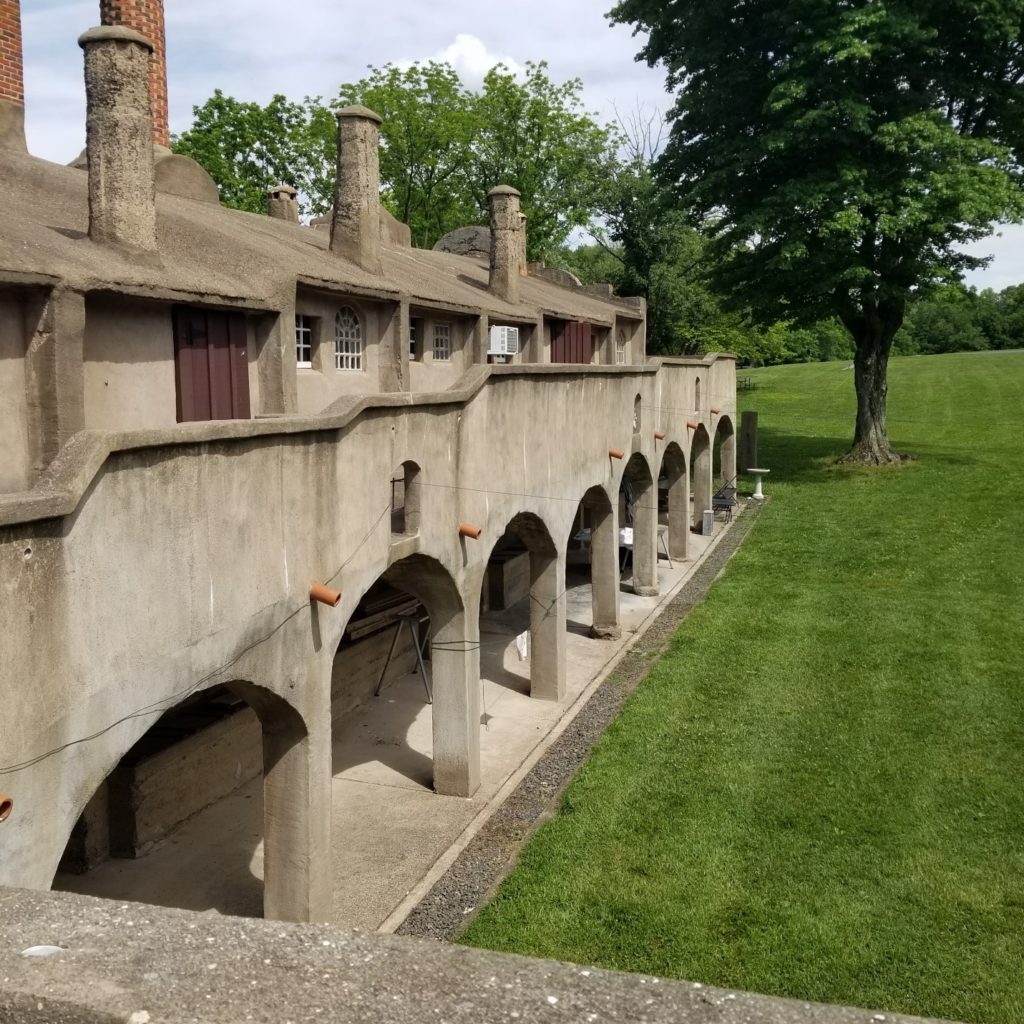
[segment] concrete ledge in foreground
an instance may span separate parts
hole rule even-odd
[[[63,1024],[160,1024],[310,1021],[475,1024],[532,1020],[669,1024],[909,1024],[914,1018],[784,1000],[471,949],[422,940],[347,932],[327,926],[297,925],[206,915],[59,893],[0,889],[0,1022]],[[48,956],[26,956],[23,951],[34,946],[61,946],[61,951]]]

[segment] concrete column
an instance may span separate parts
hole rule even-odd
[[[286,184],[277,184],[267,192],[268,214],[271,218],[278,219],[293,223],[300,223],[296,189]]]
[[[589,506],[591,529],[592,637],[599,639],[616,639],[621,636],[620,615],[620,586],[618,522],[617,507],[609,502],[601,507]]]
[[[672,559],[685,560],[688,555],[688,542],[690,529],[689,480],[685,463],[670,465],[668,476],[668,549]]]
[[[491,242],[489,286],[491,291],[505,302],[515,304],[519,302],[521,276],[519,272],[521,223],[520,204],[521,193],[510,186],[501,185],[489,192],[491,231]]]
[[[334,207],[331,225],[330,247],[332,251],[356,264],[372,275],[381,275],[381,235],[379,205],[380,180],[379,163],[379,126],[382,120],[376,113],[362,106],[350,106],[337,111],[338,144]]]
[[[408,367],[409,333],[408,300],[404,300],[390,306],[390,317],[382,313],[381,322],[382,327],[378,348],[378,371],[379,389],[383,394],[410,390],[407,383],[409,375]]]
[[[758,413],[754,411],[744,411],[741,418],[741,429],[739,467],[740,472],[746,473],[752,467],[758,467]]]
[[[331,751],[329,714],[314,723],[307,735],[298,714],[263,715],[264,799],[264,915],[266,919],[301,922],[329,920],[332,910],[331,858]]]
[[[472,334],[472,343],[471,362],[479,364],[486,364],[488,359],[487,355],[489,344],[489,330],[490,324],[488,315],[482,311],[476,321]]]
[[[694,503],[693,504],[693,525],[701,528],[703,520],[703,512],[711,508],[712,495],[713,489],[712,484],[713,464],[711,446],[707,438],[703,437],[694,445],[691,456],[692,462]]]
[[[518,239],[518,266],[520,277],[527,277],[529,272],[528,268],[527,247],[527,222],[528,218],[524,214],[520,213],[520,223]]]
[[[86,140],[90,221],[89,234],[93,241],[144,250],[156,249],[156,211],[152,122],[149,98],[149,64],[154,45],[131,28],[103,27],[89,30],[78,39],[85,53],[85,78],[87,111]]]
[[[723,435],[720,452],[721,466],[723,485],[732,481],[735,487],[737,472],[737,448],[735,431],[731,430],[728,434]]]
[[[465,797],[473,795],[480,784],[480,734],[479,610],[460,611],[444,623],[431,622],[434,630],[431,656],[433,695],[432,718],[434,773],[434,789],[438,794]]]
[[[28,412],[28,441],[31,466],[34,476],[44,471],[71,436],[85,427],[83,352],[86,313],[84,297],[76,292],[56,288],[51,292],[33,292],[26,304],[26,320],[33,332],[26,356],[26,388]]]
[[[566,689],[566,630],[565,553],[551,555],[531,550],[530,555],[531,586],[530,593],[530,627],[531,659],[530,663],[531,697],[550,700],[559,700],[564,696]]]
[[[20,0],[0,0],[0,148],[27,152],[24,125],[24,91],[22,38],[20,12]]]
[[[632,557],[634,593],[641,596],[658,596],[659,590],[657,563],[657,534],[658,522],[656,485],[650,479],[632,482],[634,496],[633,527],[633,552]]]
[[[297,412],[297,376],[295,342],[295,315],[294,306],[290,304],[284,307],[279,315],[267,314],[256,318],[255,327],[257,355],[257,373],[259,385],[258,415],[279,415]]]

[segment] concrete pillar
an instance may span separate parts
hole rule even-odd
[[[329,714],[316,722],[307,735],[297,714],[268,714],[263,717],[264,797],[264,915],[266,919],[301,922],[329,920],[332,910],[331,857],[331,751]]]
[[[510,186],[501,185],[489,192],[491,237],[489,286],[491,291],[505,302],[515,304],[519,302],[521,276],[519,272],[521,220],[520,207],[520,192]]]
[[[531,656],[530,663],[531,697],[550,700],[559,700],[564,696],[566,689],[566,627],[565,566],[565,553],[549,554],[530,550],[531,587],[530,592],[530,630]]]
[[[100,0],[101,24],[105,26],[119,26],[136,31],[152,43],[152,55],[149,62],[148,83],[152,124],[152,142],[166,148],[170,146],[170,138],[168,116],[168,96],[164,7],[162,0]]]
[[[356,264],[372,275],[381,275],[381,235],[379,205],[380,180],[379,163],[379,126],[382,120],[376,113],[362,106],[350,106],[337,111],[338,135],[337,167],[334,206],[331,227],[330,247],[332,251]]]
[[[32,338],[26,354],[26,388],[28,412],[28,442],[32,471],[35,476],[44,471],[71,436],[85,427],[83,354],[85,325],[85,300],[80,293],[56,288],[51,292],[33,292],[26,303],[27,324],[32,328]]]
[[[742,413],[741,422],[740,450],[739,461],[739,471],[745,473],[752,467],[758,467],[758,413],[754,411],[746,411]]]
[[[632,560],[634,593],[641,596],[656,596],[659,592],[657,564],[657,535],[658,521],[656,484],[648,478],[634,479],[632,483],[634,499],[633,514],[633,549]]]
[[[378,347],[378,380],[380,393],[391,393],[409,390],[409,330],[408,299],[390,305],[390,316],[381,315],[381,332]]]
[[[476,321],[472,335],[472,345],[471,362],[482,364],[486,364],[488,360],[489,334],[490,321],[487,313],[481,312]]]
[[[453,615],[446,621],[438,622],[432,609],[432,649],[431,654],[433,698],[432,713],[434,788],[439,795],[471,797],[480,784],[480,734],[479,613],[472,608]]]
[[[672,559],[683,560],[687,558],[690,527],[689,480],[684,460],[680,459],[668,462],[668,550]]]
[[[152,122],[149,99],[149,61],[153,46],[149,40],[128,28],[104,27],[89,30],[78,39],[85,53],[85,77],[87,110],[86,141],[90,221],[89,234],[94,241],[148,251],[156,249],[156,211]]]
[[[619,531],[617,506],[606,500],[600,504],[588,504],[591,532],[592,637],[599,639],[616,639],[621,636],[620,615]]]
[[[734,430],[730,425],[728,433],[723,433],[720,452],[722,480],[724,485],[731,482],[735,486],[737,474],[737,450],[736,435]]]
[[[278,219],[293,223],[300,223],[296,189],[289,185],[283,183],[274,186],[267,192],[268,214],[271,218]]]
[[[258,406],[257,415],[279,415],[298,412],[295,340],[295,314],[293,305],[287,303],[279,315],[267,314],[255,318],[255,336],[257,356],[257,373],[259,385]]]
[[[713,465],[711,445],[705,434],[695,440],[691,455],[692,464],[694,501],[693,506],[693,525],[699,528],[703,526],[703,512],[712,508],[712,485]]]
[[[24,124],[24,91],[22,38],[20,12],[20,0],[0,0],[0,148],[27,152]]]
[[[527,218],[525,214],[520,213],[520,225],[518,239],[518,263],[519,273],[521,277],[527,277],[529,272],[528,268],[527,247]]]

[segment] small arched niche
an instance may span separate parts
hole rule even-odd
[[[391,486],[391,519],[392,533],[396,535],[412,535],[418,533],[420,524],[421,490],[420,477],[421,471],[419,465],[412,461],[405,461],[392,473]]]
[[[640,393],[635,396],[633,411],[633,434],[640,434],[642,425],[642,399]]]

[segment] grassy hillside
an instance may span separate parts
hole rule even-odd
[[[890,434],[896,446],[919,457],[899,470],[837,469],[830,460],[848,447],[853,421],[852,373],[841,362],[753,371],[759,388],[744,399],[761,417],[760,462],[773,470],[765,489],[772,499],[752,534],[704,605],[696,609],[567,793],[561,813],[536,835],[497,897],[462,937],[471,944],[798,997],[999,1024],[1024,1021],[1024,457],[1024,353],[981,353],[893,360],[890,375]]]

